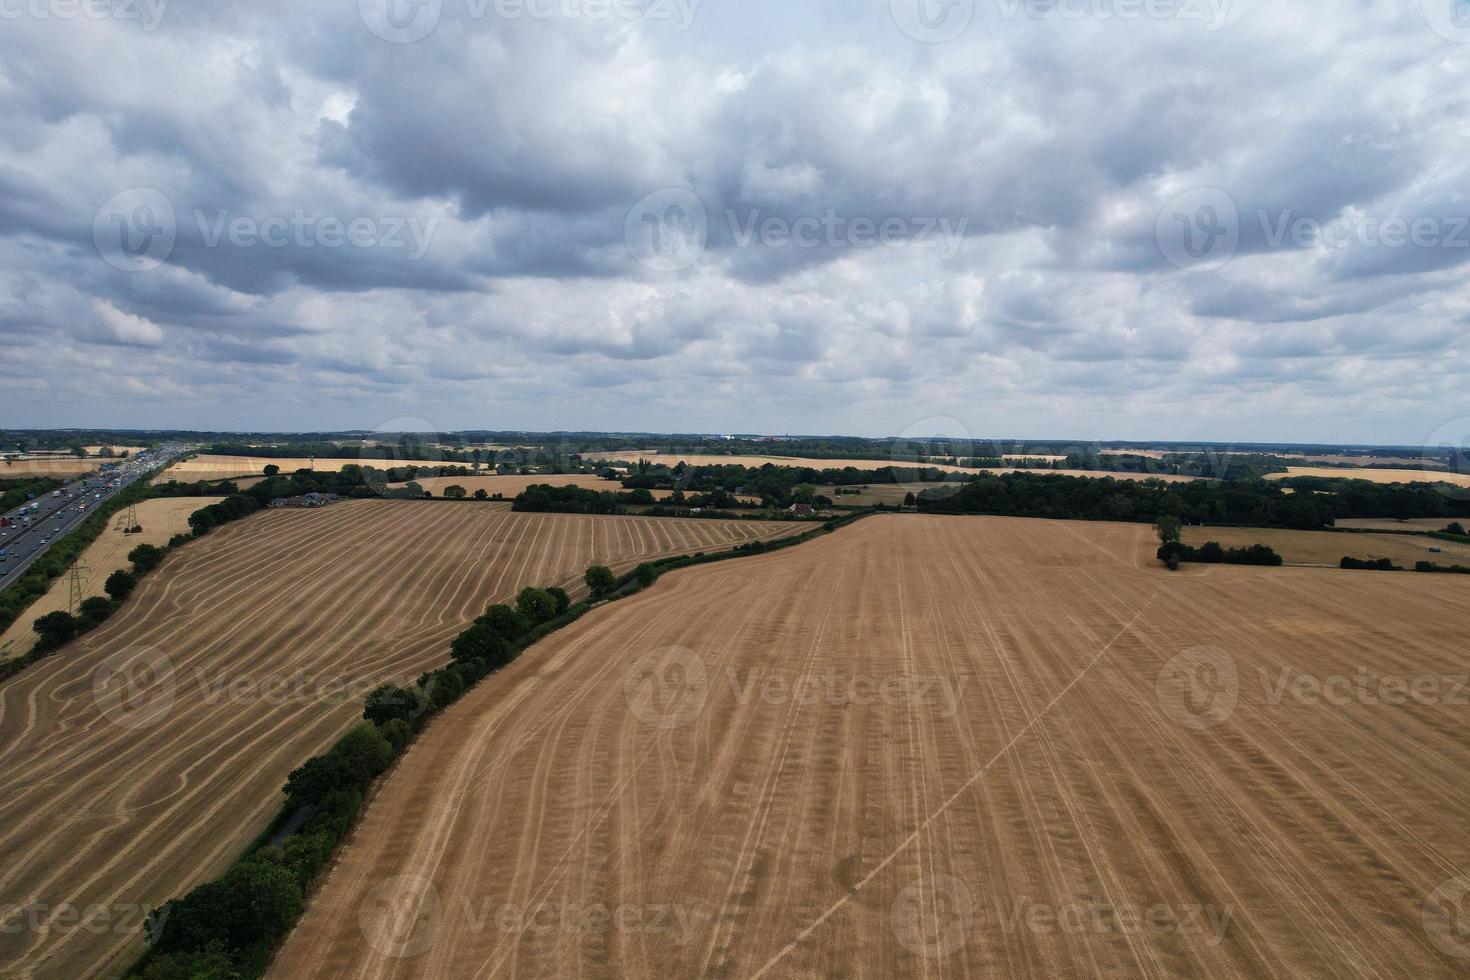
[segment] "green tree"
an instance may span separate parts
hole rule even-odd
[[[79,624],[71,614],[62,609],[39,617],[33,623],[33,630],[38,636],[40,645],[47,649],[56,649],[68,642],[77,635]]]
[[[275,464],[268,464],[263,467],[263,472],[264,476],[269,477],[277,476],[280,472],[280,467]]]
[[[145,573],[157,567],[163,560],[166,554],[163,549],[153,545],[146,544],[138,546],[130,551],[127,556],[128,560],[132,563],[135,573]]]
[[[390,722],[397,720],[415,724],[425,711],[426,705],[423,695],[417,688],[403,688],[388,682],[373,690],[366,698],[363,714],[364,719],[383,728]]]
[[[554,617],[557,611],[556,600],[544,589],[527,587],[517,596],[517,611],[532,623],[539,624]]]
[[[509,606],[502,604],[497,604],[489,606],[478,622],[488,626],[501,636],[510,641],[518,640],[528,632],[531,625],[523,615]]]
[[[610,568],[602,565],[595,565],[588,568],[584,576],[584,580],[594,598],[600,598],[608,594],[616,585],[616,577]]]
[[[478,622],[457,636],[451,646],[451,655],[457,661],[466,661],[480,659],[491,665],[498,666],[502,665],[508,660],[508,644],[506,638],[488,623]]]
[[[654,566],[649,563],[643,563],[638,566],[636,570],[636,577],[640,587],[648,587],[657,579],[657,572]]]
[[[550,587],[545,590],[554,600],[556,608],[555,615],[560,615],[566,612],[569,608],[571,603],[568,593],[564,590],[558,587]]]
[[[113,600],[120,602],[127,598],[136,587],[137,579],[131,572],[124,570],[116,570],[105,580],[104,589]]]
[[[473,495],[474,499],[481,501],[487,500],[489,495],[484,488],[478,488]]]
[[[157,948],[161,952],[196,952],[218,947],[238,955],[259,946],[272,944],[286,933],[305,908],[301,888],[287,869],[261,861],[247,859],[234,866],[219,879],[200,885],[181,899],[168,903],[156,917],[163,925]]]
[[[1158,518],[1155,527],[1162,544],[1173,544],[1181,541],[1181,523],[1178,517],[1171,515],[1165,515]]]
[[[444,499],[457,500],[462,500],[466,498],[467,494],[465,487],[457,484],[446,486],[443,492]]]
[[[86,598],[79,605],[78,628],[83,631],[90,630],[104,621],[111,615],[115,608],[113,602],[107,598],[99,596]]]

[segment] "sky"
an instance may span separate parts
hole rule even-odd
[[[1434,0],[301,0],[0,0],[0,425],[312,430],[583,430],[1427,444],[1470,431],[1470,110],[1470,1]]]

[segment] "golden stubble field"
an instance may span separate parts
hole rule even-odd
[[[514,514],[503,508],[426,502],[351,501],[318,510],[271,511],[228,525],[170,555],[113,618],[77,642],[0,685],[0,900],[6,904],[0,938],[0,976],[76,978],[94,976],[139,951],[143,913],[225,868],[278,810],[287,774],[351,726],[369,689],[390,678],[405,683],[448,660],[448,642],[491,602],[510,600],[524,585],[561,585],[578,594],[584,568],[597,561],[625,571],[647,557],[724,549],[743,541],[799,533],[805,526],[774,523]],[[80,928],[71,915],[101,908],[105,927]]]
[[[1444,541],[1416,535],[1304,531],[1281,529],[1189,527],[1183,529],[1182,538],[1187,545],[1198,546],[1212,540],[1228,548],[1263,544],[1273,548],[1289,564],[1337,567],[1343,557],[1366,559],[1387,558],[1411,571],[1418,561],[1430,561],[1442,564],[1470,564],[1470,545]],[[1441,548],[1440,554],[1432,553],[1430,548]]]
[[[103,585],[113,571],[132,567],[126,555],[141,544],[163,546],[176,534],[189,532],[187,517],[195,511],[223,499],[218,497],[189,497],[144,500],[136,505],[137,519],[144,532],[132,535],[124,534],[129,511],[123,509],[113,516],[107,528],[83,553],[81,563],[86,567],[79,572],[84,597],[104,594]],[[50,590],[30,606],[19,619],[0,635],[0,656],[16,656],[29,651],[37,638],[31,626],[35,619],[50,612],[67,608],[69,593],[68,577],[63,576],[52,581]]]
[[[1287,473],[1269,474],[1266,479],[1280,480],[1292,477],[1317,477],[1360,480],[1382,484],[1440,482],[1462,487],[1470,487],[1470,473],[1466,473],[1417,468],[1393,469],[1379,469],[1364,467],[1287,467]]]
[[[1206,568],[1171,575],[1154,565],[1149,527],[893,515],[870,519],[794,550],[674,573],[643,595],[610,605],[553,636],[450,710],[417,742],[387,781],[274,966],[273,977],[643,977],[1464,976],[1470,944],[1453,916],[1470,893],[1466,716],[1466,582],[1452,577],[1355,575],[1315,569]]]
[[[693,454],[646,454],[618,452],[593,452],[582,457],[589,461],[607,461],[622,460],[633,462],[642,459],[658,465],[675,466],[681,461],[693,466],[722,466],[737,465],[754,468],[766,465],[823,469],[840,469],[851,467],[860,470],[874,470],[886,467],[935,469],[940,471],[973,475],[984,473],[999,474],[1021,472],[1096,478],[1109,477],[1122,480],[1160,479],[1169,482],[1191,482],[1198,478],[1171,474],[1144,474],[1104,471],[997,468],[981,469],[940,464],[914,463],[884,460],[824,459],[754,455],[732,456]]]
[[[525,476],[520,475],[458,476],[423,478],[414,481],[437,497],[442,496],[445,488],[452,485],[462,485],[471,496],[477,489],[484,489],[488,495],[501,494],[509,501],[532,485],[573,486],[600,491],[624,492],[620,482],[605,480],[593,474],[538,474]],[[390,486],[401,487],[407,484],[399,483]]]
[[[57,479],[66,479],[88,473],[96,469],[103,463],[116,461],[100,459],[80,459],[72,457],[63,457],[54,459],[9,460],[0,462],[0,480],[9,480],[36,477],[49,477]]]

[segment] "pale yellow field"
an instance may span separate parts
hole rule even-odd
[[[94,471],[105,460],[91,459],[80,459],[73,457],[59,457],[52,459],[7,460],[0,463],[0,480],[33,477],[43,477],[66,478]]]
[[[314,460],[306,457],[275,458],[222,456],[205,454],[176,463],[158,475],[152,482],[159,483],[175,480],[182,482],[262,475],[265,466],[273,464],[279,467],[282,473],[288,474],[298,469],[313,467],[322,471],[336,471],[347,465],[356,464],[385,468],[390,465],[400,465],[382,461],[319,457]]]
[[[137,518],[144,531],[137,534],[123,534],[128,514],[125,509],[114,515],[107,529],[84,551],[81,562],[87,568],[80,572],[83,598],[105,594],[102,586],[111,572],[131,567],[126,557],[133,548],[143,544],[163,546],[176,534],[189,532],[187,518],[193,512],[223,499],[219,497],[189,497],[146,500],[136,505]],[[49,591],[32,605],[0,637],[0,656],[18,656],[30,651],[36,638],[31,626],[35,619],[50,612],[67,609],[69,594],[68,576],[53,580]]]
[[[1459,486],[1470,487],[1470,473],[1462,473],[1417,469],[1391,469],[1312,467],[1288,467],[1286,473],[1268,475],[1266,479],[1279,480],[1291,477],[1318,477],[1362,480],[1377,483],[1444,482]]]
[[[1289,565],[1337,566],[1343,557],[1366,559],[1388,558],[1410,570],[1418,561],[1431,561],[1443,564],[1470,564],[1470,546],[1405,535],[1341,533],[1326,531],[1301,531],[1281,529],[1186,527],[1182,536],[1186,545],[1197,546],[1213,540],[1228,548],[1264,544],[1276,550]],[[1434,554],[1428,550],[1432,547],[1442,548],[1442,553]]]
[[[144,451],[147,447],[133,446],[121,446],[113,445],[105,447],[100,445],[94,446],[83,446],[84,450],[91,455],[95,455],[100,452],[103,448],[110,448],[116,455],[125,452],[131,455],[135,455],[140,452]]]
[[[591,474],[554,475],[550,474],[464,477],[458,476],[424,478],[414,481],[437,497],[442,496],[445,488],[452,485],[459,485],[466,489],[467,494],[472,495],[479,489],[485,489],[490,496],[500,492],[506,499],[512,499],[532,485],[574,486],[601,491],[622,492],[622,487],[619,482],[606,480]],[[401,487],[407,484],[399,483],[389,486]]]
[[[768,464],[791,467],[808,467],[818,469],[841,469],[849,467],[861,470],[875,470],[885,467],[936,469],[940,471],[970,474],[1023,472],[1096,478],[1109,477],[1126,480],[1160,479],[1169,482],[1190,482],[1198,478],[1168,474],[1164,475],[1077,470],[1043,470],[1012,468],[997,468],[981,469],[947,465],[878,460],[827,459],[767,456],[731,456],[688,454],[644,454],[617,452],[583,454],[587,460],[647,460],[651,463],[672,466],[682,461],[692,466],[742,465],[748,467],[758,467]]]
[[[1401,521],[1384,518],[1366,519],[1341,519],[1336,522],[1338,527],[1378,530],[1417,531],[1415,532],[1440,531],[1451,523],[1457,522],[1466,527],[1470,527],[1470,518],[1418,518]]]

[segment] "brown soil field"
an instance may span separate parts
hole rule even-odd
[[[68,458],[15,460],[0,462],[0,480],[17,479],[40,476],[64,479],[90,472],[109,460]]]
[[[1267,475],[1267,479],[1276,480],[1304,476],[1362,480],[1377,483],[1443,482],[1470,488],[1470,473],[1463,473],[1418,469],[1384,469],[1341,467],[1287,467],[1287,473]]]
[[[87,568],[80,573],[84,597],[104,594],[103,584],[112,572],[131,567],[126,555],[141,544],[163,546],[176,534],[189,532],[187,517],[195,511],[223,499],[219,497],[191,497],[145,500],[136,505],[137,518],[144,531],[133,535],[123,534],[128,514],[125,509],[114,515],[107,528],[83,553],[82,562]],[[36,638],[31,626],[36,618],[50,612],[67,608],[69,592],[68,579],[64,576],[53,581],[50,590],[27,609],[25,613],[0,636],[0,656],[8,657],[24,654],[30,650]]]
[[[507,600],[528,583],[578,588],[584,568],[596,560],[623,571],[652,556],[723,548],[747,539],[785,536],[808,528],[792,524],[517,514],[498,508],[391,501],[353,501],[318,510],[270,511],[226,526],[171,554],[112,619],[75,643],[0,685],[0,890],[7,918],[0,934],[0,976],[78,978],[102,974],[138,951],[140,913],[222,871],[277,812],[287,773],[332,742],[360,716],[362,695],[385,679],[406,681],[448,660],[448,642],[490,602]],[[110,909],[108,929],[81,929],[63,919],[68,908]],[[39,925],[13,926],[14,906],[35,902]]]
[[[874,470],[887,466],[936,469],[941,471],[970,474],[989,473],[1031,472],[1096,478],[1107,477],[1130,480],[1159,479],[1169,482],[1190,482],[1197,478],[1170,474],[1158,475],[1076,470],[1039,470],[1012,468],[998,468],[982,469],[934,464],[905,463],[881,460],[821,459],[766,456],[740,456],[656,454],[598,453],[589,453],[584,458],[591,460],[646,459],[653,463],[673,466],[682,461],[690,465],[742,465],[748,467],[759,467],[769,463],[777,466],[808,467],[819,469],[839,469],[851,467],[861,470]]]
[[[1452,917],[1470,889],[1465,711],[1465,585],[1448,577],[1219,567],[1168,574],[1153,563],[1154,537],[1146,526],[893,515],[874,518],[784,553],[680,571],[552,636],[453,707],[416,742],[381,789],[272,969],[277,978],[694,977],[1464,976],[1466,941]],[[1437,679],[1434,700],[1311,699],[1298,679],[1323,682],[1365,670],[1375,679]]]
[[[592,474],[552,475],[547,474],[528,476],[425,477],[415,481],[437,497],[442,496],[444,488],[451,485],[463,486],[470,495],[482,487],[489,494],[501,493],[506,499],[512,499],[533,484],[547,484],[555,486],[577,486],[589,489],[621,492],[622,488],[620,482],[604,480]]]
[[[1410,570],[1418,561],[1433,561],[1446,564],[1470,564],[1470,545],[1446,542],[1417,536],[1362,533],[1347,534],[1328,531],[1302,531],[1278,529],[1188,527],[1183,529],[1182,539],[1194,547],[1215,540],[1227,548],[1262,544],[1272,547],[1289,564],[1337,567],[1344,556],[1367,559],[1388,558]],[[1433,554],[1428,550],[1432,547],[1442,548],[1442,554]]]

